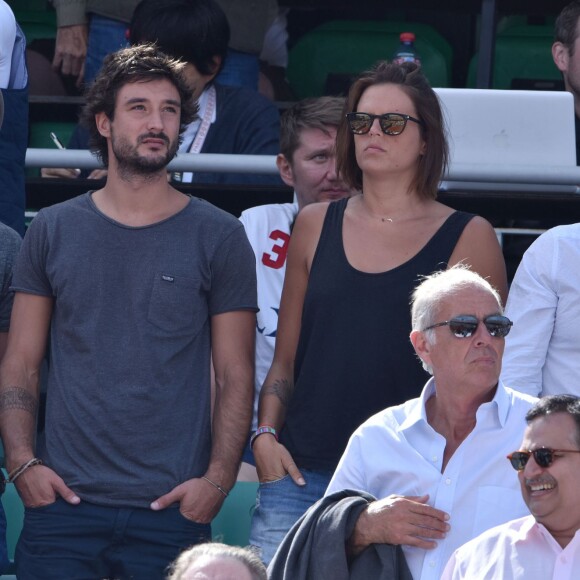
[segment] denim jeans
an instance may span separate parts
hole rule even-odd
[[[95,77],[101,68],[104,59],[106,55],[119,49],[128,46],[128,41],[126,37],[126,32],[128,28],[128,24],[112,19],[92,14],[90,19],[89,34],[84,79],[85,84],[89,84]]]
[[[248,463],[249,464],[255,467],[256,465],[255,459],[253,453],[250,443],[251,439],[251,436],[249,437],[243,452],[242,458],[242,462]],[[254,431],[250,434],[253,435]]]
[[[278,547],[287,533],[294,524],[308,509],[312,505],[323,496],[332,476],[332,472],[301,469],[301,473],[306,481],[306,486],[297,486],[289,475],[279,480],[260,484],[257,495],[256,506],[251,523],[250,544],[257,549],[263,562],[268,565],[272,559]]]
[[[75,506],[59,498],[55,503],[38,508],[25,508],[24,525],[15,553],[17,577],[23,580],[56,580],[71,579],[78,580],[115,579],[158,580],[165,577],[167,567],[183,549],[194,544],[211,540],[211,528],[209,524],[198,524],[184,518],[175,506],[156,512],[149,509],[122,508],[99,506],[83,502]]]

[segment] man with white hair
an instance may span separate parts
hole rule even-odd
[[[432,375],[419,397],[376,414],[354,432],[325,495],[345,489],[364,491],[377,498],[362,511],[346,544],[347,553],[353,559],[371,544],[401,545],[414,580],[439,579],[447,560],[456,548],[485,530],[528,513],[505,455],[518,446],[525,423],[525,415],[536,399],[504,387],[499,378],[505,337],[510,331],[511,321],[503,315],[499,294],[488,282],[464,266],[456,266],[425,278],[413,294],[411,341],[419,358]]]

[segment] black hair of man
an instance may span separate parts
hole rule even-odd
[[[562,394],[542,397],[527,413],[525,418],[528,424],[537,418],[557,413],[567,413],[573,418],[576,424],[576,442],[580,448],[580,398],[572,395]]]
[[[213,0],[142,0],[135,9],[130,26],[130,43],[135,44],[145,42],[155,42],[162,51],[169,55],[194,65],[200,74],[207,75],[219,72],[226,56],[230,35],[230,29],[226,15],[218,4]],[[215,57],[220,57],[220,65],[216,70]]]

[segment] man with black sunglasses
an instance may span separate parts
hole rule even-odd
[[[543,398],[526,414],[527,427],[520,449],[507,456],[518,475],[523,498],[532,514],[506,523],[484,533],[460,548],[454,553],[443,574],[445,580],[488,578],[539,580],[571,580],[578,577],[580,566],[580,503],[578,499],[578,483],[580,479],[580,398],[569,395],[556,395]]]
[[[503,315],[500,297],[487,281],[464,266],[459,265],[425,278],[413,293],[411,341],[423,365],[432,375],[420,397],[378,413],[354,432],[325,495],[346,489],[366,491],[377,498],[362,511],[346,544],[350,557],[355,557],[372,544],[401,545],[414,580],[439,579],[447,561],[456,548],[485,530],[528,513],[505,455],[520,441],[525,415],[536,399],[504,387],[499,380],[505,336],[510,332],[511,322]]]

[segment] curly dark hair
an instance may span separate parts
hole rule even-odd
[[[105,166],[108,166],[108,152],[107,139],[100,134],[97,128],[95,115],[103,112],[112,122],[114,118],[117,95],[123,86],[130,83],[167,79],[176,87],[181,100],[180,133],[195,119],[198,108],[197,104],[192,98],[192,92],[182,75],[186,63],[170,57],[159,51],[155,44],[142,44],[123,49],[109,55],[105,59],[100,72],[88,89],[86,96],[86,103],[81,112],[80,120],[90,133],[89,148],[98,156]]]
[[[345,112],[355,112],[363,93],[370,87],[383,84],[392,84],[401,88],[409,97],[415,106],[418,117],[423,123],[421,133],[426,145],[425,154],[421,156],[416,175],[410,186],[422,197],[436,199],[439,183],[448,164],[448,148],[445,125],[439,100],[417,63],[408,63],[397,64],[381,61],[370,70],[363,73],[350,88],[347,99]],[[356,161],[354,139],[349,129],[346,117],[343,118],[337,134],[337,169],[351,188],[362,190],[362,172]]]

